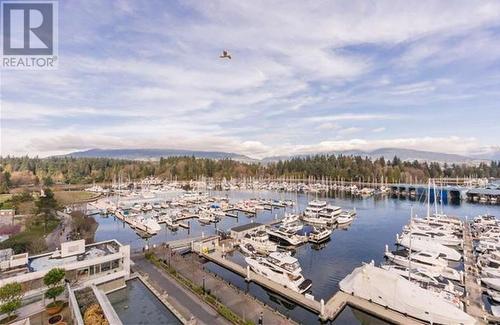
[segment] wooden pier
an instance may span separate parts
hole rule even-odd
[[[420,321],[384,307],[360,298],[339,291],[328,300],[326,304],[323,300],[319,301],[310,296],[308,297],[283,286],[240,265],[225,258],[223,252],[217,248],[211,252],[201,249],[200,255],[209,260],[243,277],[248,281],[252,281],[265,288],[278,294],[304,308],[309,310],[318,315],[321,320],[325,321],[335,319],[342,311],[347,306],[351,306],[357,309],[364,311],[377,317],[395,324],[424,324],[425,322]]]

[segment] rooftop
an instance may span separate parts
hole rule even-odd
[[[85,246],[85,251],[79,254],[75,254],[62,257],[59,250],[53,251],[55,252],[29,258],[28,266],[31,272],[43,270],[65,265],[69,263],[91,259],[116,253],[119,251],[119,246],[113,241],[109,242],[105,242],[93,245],[89,245]]]
[[[41,271],[70,264],[74,262],[78,262],[112,254],[119,252],[121,244],[117,240],[112,240],[86,245],[84,240],[79,240],[62,243],[61,248],[51,252],[33,256],[29,256],[25,253],[13,255],[10,249],[0,251],[0,258],[2,269],[0,273],[0,278],[10,277],[16,274]]]
[[[240,232],[249,230],[263,226],[263,224],[255,222],[251,223],[245,224],[244,225],[238,226],[231,228],[231,231]]]
[[[478,188],[474,188],[476,189],[472,189],[467,192],[468,194],[483,195],[500,196],[500,189],[479,188]]]

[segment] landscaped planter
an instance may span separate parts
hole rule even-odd
[[[16,315],[12,315],[12,316],[4,318],[1,321],[0,319],[0,324],[7,324],[11,322],[16,319],[17,319],[18,316]]]
[[[63,318],[64,317],[60,314],[57,314],[52,316],[48,319],[48,323],[51,325],[56,324],[60,324],[62,322]]]
[[[62,310],[64,306],[64,302],[62,301],[57,301],[52,303],[51,303],[46,306],[46,311],[48,315],[53,315],[57,314]]]

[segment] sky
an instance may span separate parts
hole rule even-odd
[[[45,156],[95,148],[163,148],[234,152],[257,158],[352,149],[371,150],[385,146],[472,155],[500,150],[500,1],[240,1],[84,0],[59,1],[59,46],[58,69],[53,71],[1,71],[1,155]],[[232,60],[218,58],[223,48],[231,51]]]

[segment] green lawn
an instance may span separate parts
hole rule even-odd
[[[8,200],[12,197],[12,194],[0,194],[0,204]]]
[[[86,201],[93,198],[97,196],[95,193],[88,192],[82,191],[57,191],[55,192],[54,193],[55,197],[59,204],[63,206],[66,205],[78,203]]]

